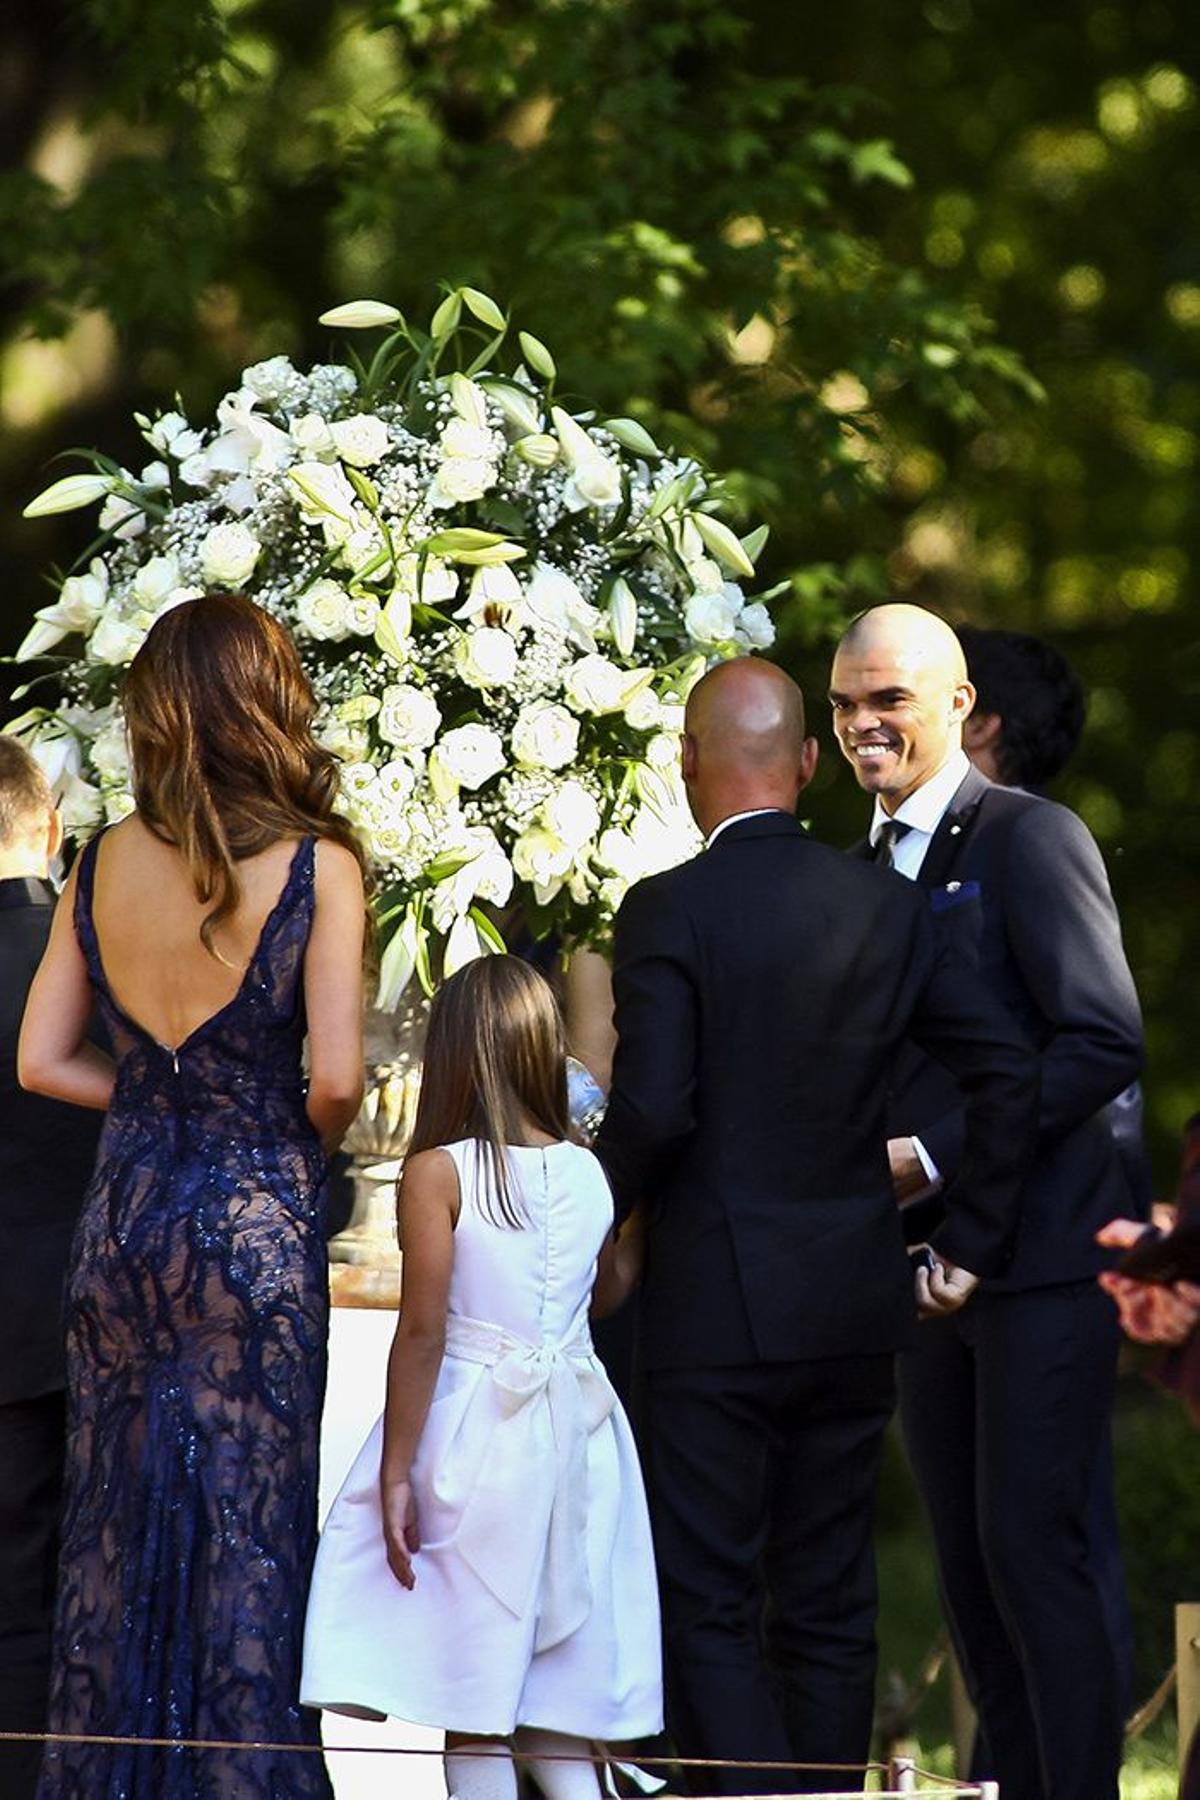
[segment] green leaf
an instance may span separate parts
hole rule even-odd
[[[357,495],[372,513],[377,513],[379,506],[379,492],[373,481],[352,465],[345,465],[345,471],[349,480]]]
[[[473,905],[469,909],[468,915],[474,924],[481,939],[487,944],[491,951],[497,954],[506,954],[508,948],[503,937],[495,925],[479,907]]]
[[[556,364],[549,350],[538,338],[521,330],[518,334],[518,340],[523,357],[533,371],[548,381],[554,380],[557,373]]]
[[[736,534],[724,523],[710,515],[695,511],[690,517],[706,548],[727,568],[734,573],[746,577],[754,576],[754,567]]]
[[[740,539],[744,551],[752,563],[756,563],[769,537],[770,527],[765,523],[760,525]]]
[[[502,332],[507,329],[507,321],[505,316],[497,304],[491,297],[477,289],[467,286],[460,290],[463,301],[474,316],[491,329]]]
[[[456,289],[449,293],[438,306],[433,315],[430,328],[432,336],[435,340],[446,339],[457,327],[461,318],[462,306],[461,291]]]
[[[649,460],[661,459],[662,453],[648,432],[637,421],[627,418],[619,417],[604,421],[604,427],[617,441],[624,448],[636,455]]]

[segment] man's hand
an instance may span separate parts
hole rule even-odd
[[[421,1547],[415,1500],[410,1480],[389,1481],[383,1478],[381,1485],[383,1527],[389,1569],[400,1584],[411,1591],[415,1586],[415,1574],[412,1561],[413,1556]]]
[[[915,1197],[930,1187],[929,1177],[915,1149],[912,1136],[888,1140],[888,1153],[894,1191],[897,1202],[903,1203]]]
[[[979,1277],[951,1263],[936,1258],[933,1271],[918,1267],[914,1278],[918,1313],[923,1318],[946,1316],[957,1311],[968,1301],[979,1285]]]

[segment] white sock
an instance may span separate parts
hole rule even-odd
[[[517,1779],[509,1745],[504,1742],[475,1741],[461,1745],[444,1753],[445,1777],[450,1800],[517,1800]]]
[[[521,1767],[529,1770],[546,1800],[600,1800],[600,1782],[594,1762],[568,1762],[549,1759],[570,1756],[591,1758],[592,1746],[588,1740],[539,1728],[521,1727],[514,1735],[512,1748],[523,1756]]]

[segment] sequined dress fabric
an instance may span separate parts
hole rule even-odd
[[[61,1732],[284,1745],[316,1745],[319,1716],[297,1704],[304,1612],[315,1545],[319,1421],[325,1382],[328,1290],[323,1222],[325,1158],[305,1112],[300,1058],[304,1033],[302,968],[314,907],[314,844],[302,841],[236,997],[172,1051],[125,1013],[108,986],[92,916],[97,838],[80,859],[75,927],[118,1059],[116,1087],[75,1244],[67,1297],[70,1436],[50,1729]],[[45,1800],[332,1800],[321,1756],[272,1750],[48,1746],[37,1795]]]

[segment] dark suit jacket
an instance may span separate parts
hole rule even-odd
[[[595,1146],[616,1190],[619,1215],[643,1200],[649,1216],[647,1263],[640,1304],[640,1352],[647,1367],[715,1366],[890,1351],[905,1341],[915,1319],[912,1286],[886,1156],[887,1075],[910,1032],[929,1052],[952,1060],[972,1094],[961,1181],[952,1188],[937,1246],[951,1259],[981,1273],[1002,1266],[1035,1126],[1036,1084],[1032,1055],[1018,1030],[950,949],[939,949],[924,899],[901,876],[858,863],[810,840],[790,815],[774,813],[733,824],[696,860],[634,886],[620,910],[615,933],[614,980],[618,1042],[610,1103]]]
[[[933,837],[917,881],[940,939],[971,959],[992,991],[1023,1027],[1039,1051],[1041,1098],[1037,1155],[1022,1197],[1021,1222],[1011,1263],[990,1285],[1014,1291],[1090,1277],[1111,1260],[1093,1241],[1096,1230],[1131,1207],[1127,1178],[1104,1108],[1139,1075],[1143,1058],[1139,1007],[1102,858],[1085,825],[1069,810],[1040,796],[994,785],[974,768],[966,776]],[[962,1169],[965,1118],[963,1091],[946,1069],[913,1049],[895,1066],[889,1111],[889,1136],[918,1135],[944,1177],[954,1179]],[[917,1208],[909,1230],[923,1237],[930,1223]]]
[[[64,1275],[81,1200],[91,1175],[103,1115],[29,1094],[19,1088],[16,1073],[17,1043],[26,996],[49,935],[55,896],[46,884],[35,880],[0,879],[0,1403],[36,1397],[64,1386],[62,1310]]]

